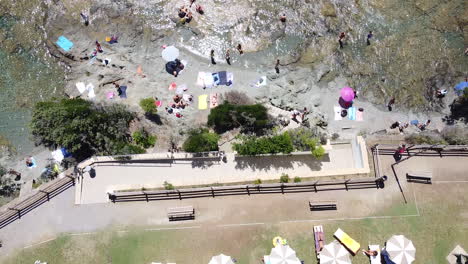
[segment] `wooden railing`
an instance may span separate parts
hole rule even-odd
[[[337,181],[322,181],[299,183],[295,183],[247,185],[195,188],[188,189],[168,190],[144,191],[122,192],[109,193],[109,200],[115,203],[120,202],[145,201],[164,200],[185,199],[224,196],[282,193],[315,192],[337,190],[347,190],[373,188],[383,188],[383,178],[362,178],[360,179],[353,179]]]
[[[19,219],[26,214],[39,206],[44,203],[49,201],[54,197],[69,188],[75,185],[75,176],[68,175],[63,178],[53,180],[53,181],[46,184],[43,188],[39,187],[39,189],[33,194],[25,198],[7,205],[4,211],[0,213],[0,229],[15,221]]]

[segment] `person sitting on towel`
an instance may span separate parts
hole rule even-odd
[[[166,64],[166,71],[170,74],[175,76],[176,77],[177,77],[180,71],[184,69],[184,65],[182,64],[180,60],[176,59],[175,61],[171,61],[167,63]]]

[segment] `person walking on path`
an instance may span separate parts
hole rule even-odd
[[[231,60],[230,55],[230,49],[227,49],[225,56],[226,61],[228,65],[231,65],[230,58]]]
[[[389,111],[392,111],[392,107],[395,103],[395,99],[393,96],[388,103],[387,106]]]
[[[280,61],[278,58],[275,66],[275,70],[278,75],[280,72],[279,68],[280,62]]]
[[[370,39],[374,36],[373,35],[372,31],[369,31],[369,34],[367,36],[367,41],[366,41],[368,46],[371,45]]]
[[[402,157],[402,154],[406,151],[406,147],[404,143],[403,145],[398,147],[396,151],[395,151],[393,156],[395,160],[395,162],[396,162],[400,161]]]
[[[343,41],[346,36],[344,32],[341,32],[339,36],[339,41],[340,49],[343,49],[344,46]]]
[[[214,50],[211,50],[210,55],[211,59],[211,63],[214,65],[216,65],[216,63],[214,57]]]

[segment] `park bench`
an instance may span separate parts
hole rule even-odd
[[[183,207],[179,207],[169,208],[167,210],[169,221],[188,220],[194,220],[195,218],[195,209],[191,206],[187,206]]]
[[[432,176],[432,172],[408,172],[406,175],[407,181],[410,182],[419,182],[424,183],[431,184]]]
[[[337,210],[337,206],[336,201],[331,200],[329,201],[309,201],[309,206],[311,211],[316,211],[333,210]]]

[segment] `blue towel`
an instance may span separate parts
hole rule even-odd
[[[118,91],[119,93],[120,98],[127,98],[126,89],[127,91],[127,86],[120,86]]]
[[[356,120],[356,108],[354,107],[350,107],[348,110],[348,118],[351,120]]]
[[[73,43],[65,37],[64,36],[60,36],[58,39],[58,41],[56,43],[59,47],[66,51],[68,51],[73,47]]]

